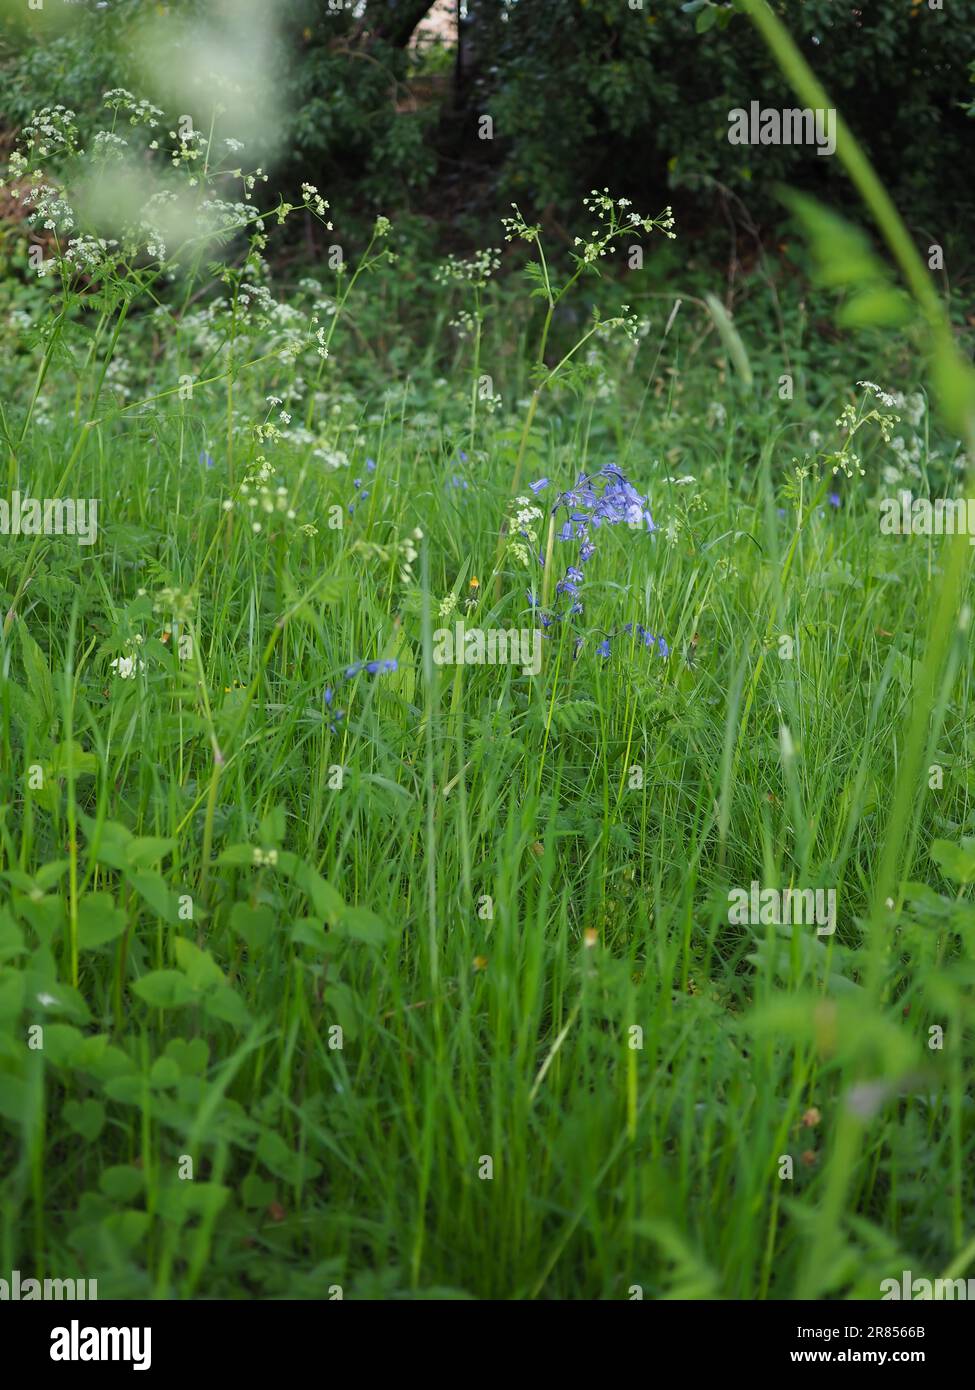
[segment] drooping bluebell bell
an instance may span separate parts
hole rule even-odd
[[[331,733],[338,734],[337,724],[344,718],[344,711],[337,708],[334,712],[334,718],[330,720],[328,726]],[[334,692],[332,688],[327,686],[324,691],[323,698],[323,702],[326,711],[331,710],[334,702]]]
[[[644,646],[649,650],[657,649],[662,657],[668,657],[671,650],[663,637],[655,635],[638,622],[635,626],[632,622],[625,625],[623,631],[629,634],[636,632]]]
[[[352,679],[363,670],[372,675],[398,670],[398,663],[396,659],[387,658],[379,660],[357,662],[347,668],[345,672],[346,679]]]
[[[556,593],[564,593],[574,597],[578,594],[578,586],[584,582],[583,572],[578,567],[569,565],[564,577],[556,586]]]
[[[567,564],[563,578],[555,585],[555,595],[566,595],[571,601],[566,609],[539,614],[544,628],[584,612],[579,592],[585,581],[584,567],[597,552],[592,534],[602,527],[626,524],[629,528],[651,533],[656,530],[648,501],[628,480],[617,464],[609,463],[593,474],[580,473],[573,486],[558,494],[551,509],[553,517],[561,518],[557,533],[560,542],[578,542],[576,563]],[[656,647],[662,656],[669,655],[669,648],[663,638],[649,632],[640,624],[637,629],[641,641],[648,649]],[[605,637],[595,649],[604,660],[610,657],[611,637]],[[549,486],[550,480],[543,476],[528,486],[536,495]],[[529,591],[530,607],[539,607],[534,592]],[[576,638],[573,656],[577,657],[583,640]],[[540,551],[537,557],[540,565],[544,568],[544,555]],[[626,630],[633,632],[631,623]]]

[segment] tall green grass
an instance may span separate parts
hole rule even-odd
[[[329,324],[327,360],[307,341],[283,361],[287,317],[241,304],[245,276],[263,273],[230,244],[224,308],[203,319],[190,281],[173,316],[149,315],[158,278],[134,262],[102,287],[64,283],[8,366],[2,423],[11,492],[99,499],[99,540],[87,549],[70,537],[0,537],[4,619],[0,658],[0,1163],[0,1263],[42,1276],[98,1278],[100,1297],[874,1297],[900,1271],[959,1277],[971,1262],[973,848],[970,640],[954,621],[936,667],[921,659],[945,563],[940,539],[881,537],[875,503],[894,458],[870,424],[856,440],[867,474],[837,481],[823,461],[844,447],[833,421],[864,374],[907,393],[919,385],[879,334],[828,353],[788,304],[795,398],[781,399],[782,344],[763,338],[770,303],[754,285],[736,320],[749,383],[733,380],[697,282],[681,270],[626,291],[650,329],[641,344],[598,337],[594,358],[542,396],[531,370],[541,322],[571,349],[585,322],[535,307],[517,287],[483,286],[476,339],[444,346],[459,290],[422,282],[430,307],[422,341],[389,340],[413,315],[417,284],[377,262]],[[538,678],[510,666],[438,667],[432,633],[458,616],[483,628],[532,626],[526,591],[544,583],[536,562],[521,569],[502,532],[515,474],[554,480],[539,502],[613,459],[651,500],[657,532],[601,531],[577,625],[552,625]],[[728,891],[753,882],[837,890],[838,932],[729,924]],[[902,731],[920,687],[928,691],[909,826],[887,901],[876,902],[877,870],[903,795]],[[958,445],[918,409],[901,428],[934,495],[957,487]],[[322,278],[287,297],[302,312],[345,291]],[[670,644],[666,660],[623,633],[642,622]],[[503,404],[482,409],[476,381],[487,370]],[[553,540],[548,583],[563,573],[565,546]],[[396,669],[346,675],[352,664],[376,659]],[[598,284],[605,319],[619,294]]]

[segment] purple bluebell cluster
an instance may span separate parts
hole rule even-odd
[[[362,671],[365,670],[367,674],[373,675],[396,671],[398,667],[397,659],[388,659],[376,660],[365,662],[360,661],[348,667],[345,672],[346,679],[352,679]]]
[[[469,490],[469,482],[461,474],[455,473],[450,476],[445,485],[452,489],[463,491]],[[456,459],[451,462],[465,464],[468,462],[468,456],[465,451],[459,450]]]
[[[662,636],[656,636],[640,624],[627,623],[622,631],[631,635],[635,630],[638,637],[644,646],[652,650],[656,648],[663,657],[669,656],[670,650],[668,645]]]
[[[634,624],[632,622],[625,625],[622,631],[630,637],[635,631],[641,645],[651,652],[657,652],[663,659],[670,656],[670,648],[663,636],[658,636],[652,633],[641,624]],[[611,654],[611,644],[616,634],[612,634],[603,638],[596,648],[596,653],[607,661]]]
[[[627,480],[617,465],[612,463],[606,465],[595,475],[580,475],[575,486],[558,495],[552,512],[564,510],[567,515],[559,534],[562,540],[577,539],[584,544],[589,541],[592,554],[590,531],[599,529],[603,524],[614,525],[625,523],[631,526],[644,526],[649,533],[656,530],[647,500]],[[596,491],[595,480],[605,479],[601,493]],[[533,489],[539,491],[549,482],[543,478]]]
[[[582,613],[583,606],[580,593],[585,581],[584,567],[597,551],[592,535],[602,527],[623,524],[649,532],[656,530],[647,499],[634,488],[616,464],[609,463],[593,475],[580,474],[574,486],[558,495],[552,509],[552,515],[565,514],[557,537],[564,542],[576,542],[578,546],[575,562],[567,565],[564,575],[555,586],[555,594],[572,600],[566,608],[548,613],[541,611],[534,589],[528,591],[528,606],[538,611],[543,628]],[[665,657],[670,654],[665,638],[656,636],[638,624],[635,629],[644,646]],[[528,485],[532,493],[538,495],[550,485],[550,479],[543,477]],[[611,637],[606,637],[596,646],[596,653],[606,660],[610,654]],[[578,656],[583,640],[577,637],[573,656]],[[631,634],[635,626],[631,623],[623,630]],[[539,553],[539,562],[544,566],[544,557]]]
[[[350,503],[348,509],[350,516],[354,513],[355,506],[359,503],[365,501],[369,496],[369,489],[365,487],[361,478],[355,478],[353,481],[353,486],[356,490],[356,496],[354,501]],[[366,458],[365,465],[367,473],[371,473],[375,471],[376,465],[374,459]]]
[[[329,729],[332,734],[338,734],[338,724],[344,717],[344,711],[337,708],[334,712],[334,716],[329,723]],[[334,703],[334,690],[330,687],[326,687],[324,691],[323,702],[326,712],[331,711]]]

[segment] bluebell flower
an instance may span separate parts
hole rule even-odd
[[[828,495],[828,500],[831,506],[838,509],[841,505],[841,500],[839,494],[831,491]]]
[[[635,631],[644,646],[651,651],[655,646],[663,657],[669,656],[671,650],[663,637],[655,635],[641,624],[627,623],[624,628],[624,632],[631,634]]]
[[[398,662],[394,659],[384,659],[365,662],[357,662],[347,668],[345,672],[346,679],[352,679],[363,670],[372,675],[398,670]]]
[[[527,600],[530,608],[535,609],[538,607],[539,601],[533,590],[530,588],[527,592]]]
[[[602,640],[596,647],[596,653],[605,659],[608,659],[610,655],[610,639],[607,637]]]
[[[352,481],[353,486],[356,490],[357,494],[353,503],[349,503],[349,513],[351,516],[354,512],[355,505],[366,500],[369,496],[369,490],[363,488],[362,478],[354,478]]]
[[[528,485],[533,494],[537,494],[546,488],[549,484],[549,479],[544,477]]]
[[[344,710],[334,710],[334,719],[330,720],[328,725],[330,733],[337,734],[338,732],[337,724],[344,718]],[[334,690],[330,687],[326,687],[324,691],[323,702],[326,710],[331,709],[334,698]]]
[[[365,462],[366,470],[370,473],[375,471],[376,465],[375,461],[371,458],[367,458]]]
[[[206,451],[201,451],[198,460],[200,464],[205,466],[208,470],[214,468],[214,461],[211,455]]]
[[[602,527],[626,524],[632,528],[640,527],[651,533],[656,530],[648,500],[627,479],[618,464],[608,463],[591,476],[580,472],[574,484],[558,495],[551,510],[554,517],[562,513],[558,534],[559,541],[579,543],[576,563],[567,565],[564,578],[556,585],[556,594],[569,596],[572,601],[565,612],[556,612],[555,620],[582,612],[579,590],[585,579],[583,567],[597,551],[591,536]],[[641,626],[638,630],[642,642],[650,649],[659,639]],[[607,658],[610,650],[608,637],[596,648],[600,655]],[[550,481],[546,478],[530,485],[533,491],[539,491]]]

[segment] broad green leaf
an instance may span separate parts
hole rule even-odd
[[[28,687],[37,715],[45,728],[49,729],[55,720],[57,712],[57,700],[53,678],[42,650],[29,631],[26,623],[22,621],[18,625],[21,647]]]
[[[141,1170],[131,1165],[122,1164],[109,1167],[103,1170],[99,1177],[99,1186],[102,1192],[114,1200],[125,1202],[131,1201],[144,1187],[144,1176]]]
[[[151,837],[140,837],[130,841],[126,846],[126,857],[129,864],[136,868],[146,868],[158,863],[163,858],[171,854],[176,847],[177,841],[171,838]]]
[[[225,976],[208,951],[202,950],[187,938],[177,938],[174,945],[174,950],[177,962],[195,991],[201,992],[226,983]]]
[[[117,907],[109,893],[93,893],[85,895],[78,903],[78,933],[79,947],[84,950],[96,948],[116,939],[124,933],[127,923],[126,913]]]
[[[104,1127],[106,1112],[104,1104],[98,1100],[91,1098],[82,1101],[66,1100],[61,1111],[62,1117],[73,1132],[78,1134],[89,1142],[96,1140]]]
[[[151,972],[134,983],[133,990],[142,1000],[151,1006],[165,1009],[181,1007],[193,1001],[197,996],[192,986],[184,974],[175,970],[164,969]]]
[[[228,1023],[241,1031],[250,1026],[251,1018],[240,996],[229,985],[211,991],[206,997],[204,1003],[204,1011],[207,1015]]]
[[[274,912],[267,905],[253,907],[248,904],[238,902],[233,907],[230,914],[230,924],[235,933],[244,940],[252,954],[265,949],[271,939],[275,921]]]
[[[975,843],[967,842],[957,845],[945,840],[939,839],[932,842],[929,849],[932,858],[942,869],[947,876],[956,882],[967,885],[975,880]]]

